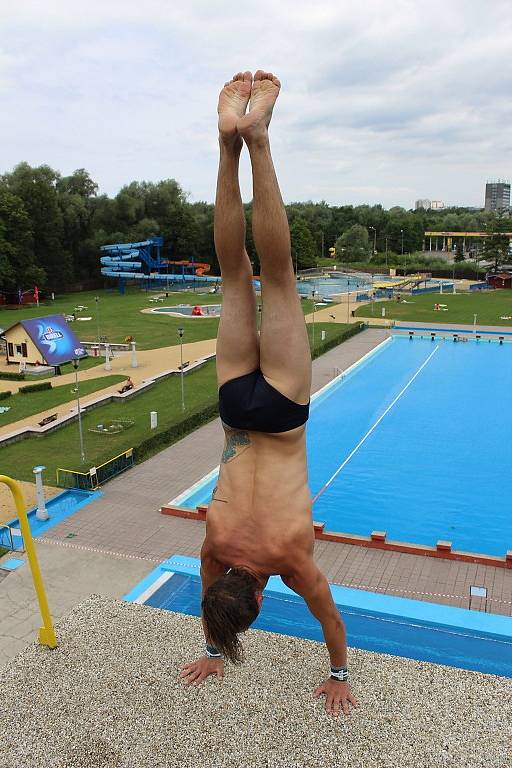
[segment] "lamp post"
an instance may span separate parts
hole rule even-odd
[[[385,257],[386,271],[388,268],[388,237],[386,234],[385,239]]]
[[[312,351],[314,354],[315,340],[315,296],[316,292],[314,288],[312,291],[313,307],[313,313],[312,334]]]
[[[178,333],[180,341],[180,363],[181,381],[181,392],[182,410],[184,413],[185,409],[184,382],[183,359],[183,342],[184,328],[180,326],[178,329]]]
[[[79,379],[78,375],[79,363],[79,359],[73,359],[73,365],[75,372],[75,382],[77,399],[78,415],[79,432],[80,450],[80,460],[82,464],[85,463],[85,451],[84,446],[82,425],[80,400],[79,391]]]
[[[100,313],[99,304],[100,298],[99,296],[95,296],[96,309],[97,329],[97,340],[98,348],[100,345]],[[101,350],[98,350],[98,354],[99,352]]]
[[[369,229],[373,230],[374,235],[373,242],[373,250],[372,257],[375,256],[376,252],[376,240],[377,232],[375,227],[371,226],[369,226]]]
[[[404,253],[404,230],[402,229],[400,230],[401,234],[401,254],[403,257]]]

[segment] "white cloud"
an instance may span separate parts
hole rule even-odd
[[[237,69],[265,67],[277,71],[284,85],[272,128],[273,145],[285,200],[322,199],[339,204],[364,202],[411,206],[416,197],[442,197],[454,204],[481,204],[487,177],[508,175],[511,66],[512,23],[508,2],[477,0],[436,0],[426,3],[398,0],[391,6],[376,0],[312,2],[285,0],[276,6],[268,0],[250,6],[221,0],[211,4],[196,0],[179,5],[162,0],[99,2],[2,1],[0,13],[1,172],[22,160],[35,164],[46,162],[66,173],[83,165],[110,195],[133,179],[175,178],[197,199],[213,200],[216,166],[215,111],[218,87]],[[242,186],[246,198],[250,197],[249,167],[244,160]]]

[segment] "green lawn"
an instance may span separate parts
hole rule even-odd
[[[340,332],[353,326],[349,324],[331,322],[315,322],[314,327],[314,344],[315,348],[330,340],[333,336],[337,336]],[[307,328],[311,349],[313,346],[313,323],[307,323]],[[325,338],[322,342],[322,331],[325,331]]]
[[[435,323],[448,323],[473,324],[475,313],[477,317],[477,325],[493,325],[512,326],[512,320],[502,320],[501,316],[512,315],[512,290],[498,290],[490,292],[460,293],[454,295],[450,293],[435,293],[410,296],[404,293],[403,298],[412,303],[399,303],[395,301],[375,302],[373,317],[381,317],[381,306],[385,306],[387,319],[394,319],[402,321],[413,321]],[[357,309],[356,316],[372,318],[372,306],[368,304]],[[446,304],[447,311],[434,311],[434,303]]]
[[[75,399],[74,385],[65,385],[55,386],[50,390],[44,390],[23,394],[15,394],[10,397],[0,401],[0,408],[7,406],[10,410],[4,413],[0,413],[0,427],[52,408],[56,408],[61,404]],[[80,395],[84,396],[126,380],[126,376],[111,375],[105,377],[88,380],[80,383]]]
[[[206,293],[182,292],[170,293],[163,303],[155,305],[149,303],[149,299],[155,296],[155,292],[147,292],[135,287],[130,287],[123,296],[113,290],[67,294],[57,297],[54,302],[45,302],[38,308],[23,308],[15,310],[0,309],[0,327],[6,328],[20,320],[51,314],[71,314],[76,306],[83,305],[89,307],[80,314],[93,317],[90,322],[72,322],[71,326],[81,341],[97,341],[99,321],[99,333],[113,343],[123,343],[126,336],[133,336],[139,349],[151,349],[177,344],[179,340],[177,330],[180,325],[185,329],[184,342],[192,342],[217,337],[218,319],[192,319],[171,317],[156,313],[144,314],[139,310],[151,308],[181,304],[215,304],[222,303],[222,296]],[[312,300],[302,300],[301,304],[306,314],[312,311]],[[100,301],[96,305],[95,296],[100,296]]]
[[[86,470],[136,445],[149,436],[182,419],[180,377],[176,376],[157,383],[142,394],[125,401],[102,406],[85,413],[82,420],[86,457]],[[32,437],[1,448],[0,472],[22,480],[33,480],[32,467],[41,462],[46,466],[45,481],[50,484],[55,482],[55,472],[58,467],[77,470],[83,469],[80,463],[78,421],[42,437]],[[186,404],[186,416],[215,401],[217,395],[215,365],[213,361],[196,371],[184,377]],[[125,431],[116,435],[103,435],[87,431],[87,429],[115,417],[134,419],[134,425]],[[158,428],[153,433],[150,429],[150,412],[154,409],[158,414]]]

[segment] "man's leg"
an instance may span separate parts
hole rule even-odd
[[[231,82],[226,84],[219,97],[219,131],[220,157],[214,219],[214,234],[216,251],[222,273],[223,301],[217,341],[216,362],[219,387],[227,381],[255,370],[259,365],[259,342],[256,324],[256,304],[252,281],[252,268],[245,247],[245,220],[238,179],[239,159],[242,146],[242,140],[236,129],[237,122],[245,112],[251,90],[252,76],[249,72],[236,74]]]
[[[238,129],[248,146],[252,165],[253,179],[253,235],[261,266],[262,292],[262,317],[260,337],[260,367],[267,381],[283,394],[296,402],[305,404],[309,401],[311,382],[311,356],[304,318],[297,291],[291,256],[289,227],[272,160],[267,128],[272,114],[272,109],[279,92],[280,83],[272,74],[258,71],[255,75],[251,97],[250,112],[238,121]]]

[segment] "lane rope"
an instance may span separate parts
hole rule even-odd
[[[379,424],[411,385],[439,349],[437,345],[427,358],[386,409],[370,428],[356,446],[332,475],[311,500],[313,505],[326,490],[355,454],[373,432]]]

